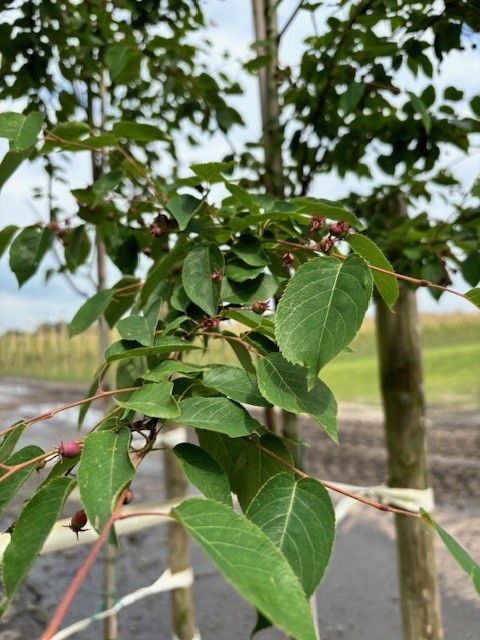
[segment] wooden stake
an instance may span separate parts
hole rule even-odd
[[[195,614],[191,588],[174,589],[171,593],[172,609],[174,632],[179,640],[192,640],[196,633]],[[167,524],[167,532],[170,570],[172,574],[190,568],[190,552],[188,535],[183,527],[179,523],[174,522]],[[173,452],[166,449],[163,455],[166,498],[181,498],[187,495],[188,485],[185,475]]]
[[[393,310],[389,310],[381,300],[377,301],[377,335],[382,396],[385,415],[385,430],[388,453],[389,486],[420,489],[428,488],[428,476],[422,360],[418,327],[419,323],[415,292],[404,283],[400,283],[400,297]],[[402,619],[404,640],[441,640],[443,636],[433,545],[433,531],[420,520],[396,515],[397,546]]]

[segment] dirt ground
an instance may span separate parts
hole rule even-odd
[[[389,515],[357,504],[338,527],[336,544],[326,577],[317,593],[318,617],[322,640],[401,640],[393,518]],[[435,492],[437,520],[463,545],[476,560],[480,560],[480,416],[474,412],[449,411],[431,406],[428,412],[428,429],[432,484]],[[335,445],[310,420],[302,419],[302,435],[311,444],[306,453],[307,469],[312,475],[333,481],[364,485],[382,484],[387,478],[380,409],[374,406],[346,405],[340,408],[340,446]],[[72,551],[40,557],[0,626],[0,640],[32,639],[37,638],[89,549],[81,545]],[[254,624],[255,614],[224,581],[198,548],[192,547],[195,582],[193,588],[197,622],[203,640],[247,640]],[[442,600],[445,640],[480,640],[480,601],[471,583],[437,539],[437,554]],[[117,565],[117,591],[119,597],[154,581],[168,565],[165,526],[123,537]],[[82,397],[85,389],[78,385],[60,385],[0,378],[0,428],[20,418],[26,419],[59,405]],[[145,599],[119,613],[119,640],[172,639],[169,593]],[[92,614],[102,605],[102,564],[97,563],[82,586],[65,621],[65,625]],[[29,439],[50,448],[74,434],[75,411],[69,411],[32,427]],[[153,456],[142,469],[133,486],[138,501],[162,498],[162,471],[160,461]],[[97,640],[103,637],[101,623],[96,622],[74,638]],[[286,637],[277,630],[268,630],[258,635],[259,640],[276,640]],[[12,515],[10,511],[0,522],[0,531],[10,524]]]

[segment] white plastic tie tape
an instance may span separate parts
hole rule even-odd
[[[383,504],[396,507],[416,513],[423,509],[428,512],[434,510],[434,494],[432,488],[423,489],[401,488],[394,488],[382,485],[378,486],[363,487],[340,483],[330,483],[334,486],[347,491],[376,500]]]
[[[201,636],[199,631],[197,628],[191,640],[201,640]],[[173,632],[172,639],[173,640],[179,640],[178,636],[174,633]]]
[[[186,588],[192,586],[194,578],[192,569],[188,568],[186,570],[172,574],[169,569],[165,570],[154,583],[146,587],[141,588],[121,598],[112,608],[96,613],[90,617],[79,621],[62,630],[53,636],[52,640],[63,640],[87,628],[94,622],[116,614],[120,610],[148,596],[180,588]],[[199,634],[194,637],[200,639]]]

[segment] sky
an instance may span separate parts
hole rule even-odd
[[[232,134],[233,142],[240,147],[244,141],[258,138],[260,133],[259,98],[256,80],[242,73],[238,61],[246,61],[252,57],[253,24],[250,3],[227,0],[206,0],[203,4],[209,22],[208,35],[214,41],[218,59],[212,57],[210,63],[213,70],[224,69],[230,76],[239,80],[244,88],[246,95],[235,98],[234,105],[241,113],[247,125],[246,130],[235,129]],[[34,330],[39,324],[47,322],[68,321],[84,301],[72,288],[64,277],[56,276],[45,283],[45,269],[55,264],[47,260],[43,269],[19,290],[15,278],[8,268],[8,255],[0,259],[0,334],[11,329]],[[0,228],[9,224],[28,225],[47,219],[43,201],[31,199],[31,189],[36,186],[45,185],[45,177],[38,163],[24,163],[0,192]],[[445,64],[441,85],[453,85],[464,90],[467,98],[480,93],[480,55],[473,51],[469,54],[454,54],[449,56]],[[296,59],[302,40],[311,30],[311,19],[308,12],[300,12],[287,33],[282,46],[281,55],[285,63]],[[426,290],[421,290],[418,297],[420,311],[424,313],[463,312],[474,312],[474,307],[456,296],[444,294],[438,304]],[[184,145],[180,147],[185,172],[190,163],[220,160],[229,149],[223,137],[219,136],[206,145],[193,150]],[[323,176],[314,182],[311,195],[329,199],[343,197],[350,189],[361,190],[363,185],[353,178],[341,181],[331,176]],[[458,161],[452,152],[450,157],[444,159],[461,178],[466,188],[470,187],[480,173],[480,156],[474,154],[466,160]],[[90,182],[89,158],[78,153],[71,168],[72,181],[75,187],[85,186]],[[298,0],[282,0],[279,9],[280,27],[298,4]],[[432,204],[430,213],[439,218],[449,214],[443,202],[437,199]],[[62,193],[62,205],[74,212],[74,203],[65,186]],[[463,292],[469,288],[460,278],[453,282],[453,288]],[[226,65],[221,55],[224,50],[229,50],[235,60]],[[108,276],[112,282],[118,279],[118,273],[113,266]],[[21,109],[4,103],[0,103],[0,111]],[[0,158],[7,149],[6,141],[0,140]],[[79,287],[89,289],[88,283],[80,281]]]

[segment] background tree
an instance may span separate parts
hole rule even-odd
[[[132,285],[133,294],[111,298],[111,291],[107,291],[103,299],[107,301],[106,315],[113,325],[136,299],[135,289],[137,281],[134,275],[138,253],[146,250],[156,261],[156,266],[152,271],[143,290],[144,298],[153,293],[152,289],[161,285],[161,276],[183,259],[184,255],[180,243],[169,248],[168,257],[161,258],[165,252],[165,237],[174,231],[167,233],[168,219],[173,216],[180,227],[189,223],[197,213],[207,235],[201,237],[205,242],[210,232],[220,244],[218,229],[208,224],[209,220],[194,194],[175,196],[178,186],[194,188],[201,182],[210,183],[218,180],[218,170],[228,171],[229,167],[197,169],[193,178],[168,185],[156,175],[152,181],[149,168],[141,162],[145,156],[140,155],[132,162],[132,145],[143,138],[149,143],[160,135],[142,124],[138,128],[117,123],[112,126],[110,138],[100,138],[89,129],[68,126],[62,130],[54,130],[49,134],[45,152],[56,147],[69,150],[69,145],[63,142],[67,136],[72,150],[84,147],[90,149],[107,144],[114,148],[109,157],[110,171],[105,175],[99,176],[92,189],[76,190],[74,194],[80,203],[79,213],[81,218],[99,228],[107,243],[107,251],[126,277],[116,287],[123,294],[125,285]],[[233,304],[252,304],[259,301],[255,296],[270,297],[288,275],[288,270],[295,258],[301,263],[304,259],[304,250],[297,247],[290,264],[279,264],[282,255],[273,250],[267,263],[273,275],[273,281],[262,268],[255,277],[239,280],[239,266],[245,270],[242,235],[248,240],[254,227],[252,220],[243,220],[245,207],[253,217],[260,215],[260,205],[278,213],[283,210],[276,199],[252,200],[234,184],[228,184],[233,197],[232,207],[239,206],[238,218],[235,222],[235,232],[241,234],[232,240],[232,254],[227,255],[228,271],[225,283],[222,287],[222,299]],[[179,312],[187,311],[182,305],[181,299],[186,293],[193,304],[200,302],[192,292],[195,287],[190,285],[183,278],[176,283],[174,279],[164,283],[162,291],[164,296],[173,296],[170,320],[180,323]],[[296,221],[304,233],[311,223],[306,221],[305,210],[315,210],[315,203],[294,201],[289,212],[299,214],[301,222]],[[118,205],[118,197],[125,197],[125,193],[138,194],[128,210]],[[261,234],[257,239],[267,243],[274,242],[283,237],[279,228],[271,227],[276,229],[276,235]],[[283,238],[284,243],[298,239],[298,226],[288,226],[289,235]],[[16,256],[16,251],[27,237],[19,235],[12,245],[11,255]],[[15,273],[25,273],[25,260],[14,259],[12,264],[21,266]],[[213,258],[208,256],[208,266],[212,266],[212,273],[221,273]],[[328,211],[331,217],[335,212],[324,203],[317,203],[320,212]],[[354,31],[355,21],[350,18],[344,37],[346,42],[348,29]],[[418,113],[424,125],[425,115],[419,107]],[[194,312],[191,308],[186,316],[196,320]],[[347,211],[340,209],[345,219],[349,216]],[[156,216],[149,226],[145,225],[145,220],[150,220]],[[257,261],[262,259],[261,254],[255,251]],[[244,290],[247,285],[251,288],[247,296]],[[117,199],[109,194],[117,190]],[[169,197],[166,215],[164,204]],[[264,336],[269,338],[268,331],[264,327]],[[318,229],[326,229],[322,222]],[[97,79],[97,86],[101,86],[101,81]],[[355,249],[355,240],[350,245]],[[356,250],[361,253],[361,248],[357,246]],[[204,282],[195,283],[200,287]],[[95,109],[91,107],[90,112],[94,113]],[[257,268],[267,266],[258,264]],[[304,177],[299,181],[303,185]]]
[[[288,166],[289,190],[292,195],[307,196],[318,174],[335,171],[341,178],[350,172],[363,179],[374,179],[370,197],[351,196],[347,201],[368,227],[369,236],[378,241],[397,271],[443,285],[450,283],[447,268],[463,268],[473,286],[479,281],[478,231],[468,221],[471,214],[463,209],[451,223],[430,221],[424,213],[412,219],[406,215],[405,203],[421,196],[429,199],[435,188],[457,184],[456,180],[440,165],[441,150],[450,144],[467,153],[472,135],[479,131],[477,98],[471,101],[472,116],[465,118],[454,106],[463,99],[463,92],[450,85],[438,99],[436,88],[444,55],[464,48],[466,39],[480,29],[478,9],[451,2],[443,8],[434,3],[386,5],[368,0],[341,4],[349,17],[340,19],[335,6],[330,16],[316,3],[300,2],[281,31],[277,31],[276,3],[264,1],[253,3],[257,26],[259,13],[267,26],[259,38],[258,25],[256,31],[261,56],[249,68],[263,67],[262,99],[263,119],[266,171],[260,175],[268,191],[270,183],[287,179],[283,166]],[[395,319],[381,300],[377,300],[377,320],[382,392],[386,418],[386,435],[391,485],[426,490],[428,484],[422,368],[415,297],[406,285],[402,285]],[[404,638],[442,638],[442,633],[431,536],[428,531],[404,520],[397,521]],[[278,50],[286,30],[301,9],[320,16],[299,60],[288,60],[288,67],[280,68]],[[424,75],[422,92],[408,91],[407,71],[413,76]],[[282,139],[287,162],[269,160],[273,151],[281,157]],[[453,248],[458,237],[463,258]],[[275,97],[282,94],[282,106]],[[475,276],[471,265],[477,265]]]

